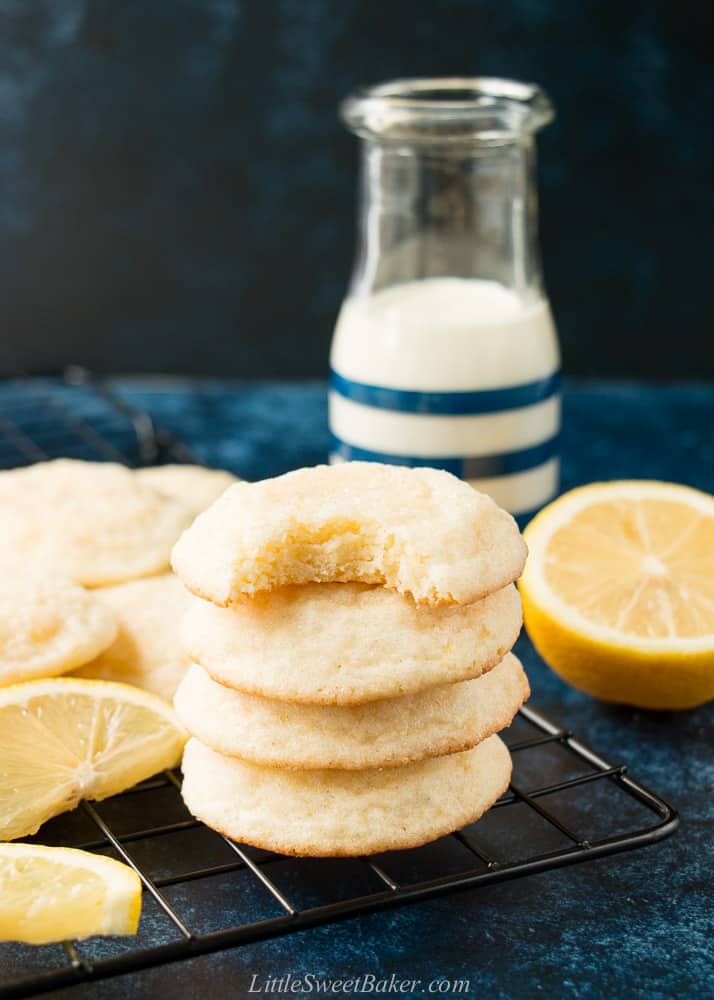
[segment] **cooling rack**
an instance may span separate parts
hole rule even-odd
[[[623,765],[611,763],[533,708],[524,707],[504,735],[514,759],[513,779],[508,791],[480,822],[419,849],[357,859],[292,859],[235,843],[207,828],[188,814],[180,796],[180,773],[169,771],[101,803],[89,803],[44,825],[37,842],[88,849],[123,860],[139,872],[144,888],[143,916],[136,938],[100,938],[39,947],[0,943],[0,998],[24,997],[85,981],[101,979],[295,931],[352,915],[580,862],[655,842],[674,831],[678,821],[676,810],[629,775]],[[110,387],[75,367],[61,379],[0,379],[0,468],[61,456],[122,461],[131,465],[196,460],[180,440],[154,427],[149,415],[130,407]]]

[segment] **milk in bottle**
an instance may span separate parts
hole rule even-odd
[[[547,99],[535,88],[506,81],[402,81],[376,88],[347,102],[344,115],[364,140],[363,201],[358,259],[351,288],[340,313],[332,344],[330,401],[331,461],[368,460],[445,468],[470,481],[516,515],[531,512],[556,494],[558,483],[557,440],[560,418],[558,342],[548,303],[542,289],[537,250],[532,132],[551,116]],[[514,103],[521,116],[506,113]]]

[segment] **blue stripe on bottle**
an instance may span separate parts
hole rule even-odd
[[[333,391],[352,401],[376,408],[409,413],[453,415],[477,415],[521,408],[547,400],[560,391],[560,371],[538,380],[502,388],[471,391],[439,392],[428,392],[387,388],[354,381],[346,378],[330,369],[330,386]]]
[[[351,445],[331,434],[331,454],[346,461],[368,461],[415,467],[430,467],[443,469],[465,479],[478,479],[523,472],[541,465],[557,455],[559,436],[555,435],[549,439],[537,445],[515,451],[482,456],[471,456],[462,458],[409,456],[378,452]]]

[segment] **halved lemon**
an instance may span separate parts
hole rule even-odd
[[[141,881],[135,871],[127,865],[106,857],[75,849],[19,844],[0,844],[0,940],[20,941],[32,944],[43,944],[70,938],[80,938],[101,934],[133,934],[137,931],[141,907]]]
[[[574,686],[601,699],[653,709],[681,709],[693,707],[714,698],[714,496],[680,485],[649,481],[618,481],[588,485],[565,494],[538,514],[524,532],[530,554],[520,584],[525,626],[536,648],[551,667]]]
[[[22,683],[0,688],[0,842],[33,834],[47,819],[75,807],[81,799],[100,800],[124,790],[163,769],[177,765],[186,737],[170,706],[157,696],[125,684],[86,679],[61,677]]]

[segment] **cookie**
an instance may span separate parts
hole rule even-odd
[[[354,856],[415,847],[434,840],[478,819],[507,788],[511,771],[510,752],[495,734],[468,751],[430,759],[402,767],[353,771],[325,770],[289,770],[262,767],[218,754],[194,738],[186,746],[183,763],[183,798],[189,810],[207,825],[234,840],[284,854],[307,856]]]
[[[76,672],[79,676],[126,683],[151,691],[170,701],[189,666],[190,662],[178,638],[178,623],[188,604],[189,596],[179,580],[172,573],[135,581],[96,591],[97,597],[118,618],[119,628],[116,640],[95,659]]]
[[[137,469],[134,475],[142,484],[178,501],[191,510],[194,516],[205,510],[231,485],[239,478],[228,471],[187,464],[168,464]]]
[[[419,693],[353,707],[332,707],[292,704],[244,694],[228,689],[212,680],[198,665],[192,666],[176,693],[174,704],[179,718],[190,733],[215,751],[267,767],[318,769],[360,769],[401,766],[432,757],[466,750],[509,725],[530,692],[526,676],[517,658],[510,654],[488,674],[477,679],[433,687]]]
[[[61,459],[0,473],[0,546],[5,560],[46,573],[56,573],[88,586],[104,586],[168,570],[171,547],[180,533],[192,521],[192,514],[186,507],[140,483],[130,470],[118,464]]]
[[[214,679],[237,690],[280,700],[328,705],[350,705],[417,692],[431,686],[474,678],[494,666],[514,644],[521,626],[520,598],[513,584],[472,605],[449,607],[416,606],[410,598],[386,589],[358,584],[310,584],[283,588],[226,610],[210,603],[193,597],[180,631],[190,658],[204,667]]]
[[[117,633],[116,614],[91,593],[69,581],[32,579],[9,573],[3,574],[0,586],[0,685],[63,674],[94,658],[113,642]]]
[[[487,497],[447,472],[428,468],[407,468],[373,463],[353,462],[302,469],[262,482],[235,484],[185,532],[173,550],[172,566],[191,591],[223,607],[256,595],[288,584],[355,582],[380,585],[412,596],[416,602],[434,605],[469,604],[517,579],[523,568],[527,550],[513,518]]]

